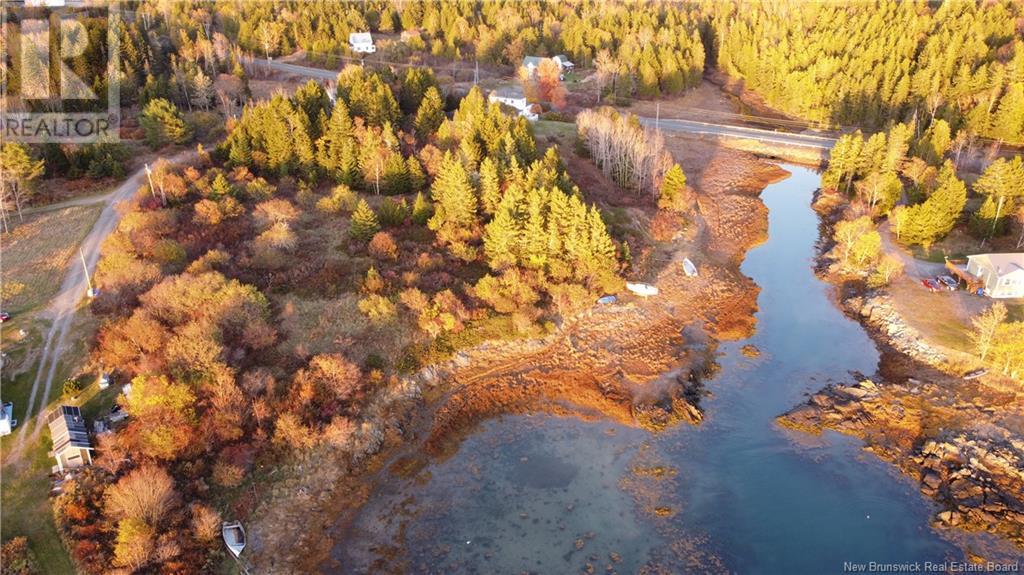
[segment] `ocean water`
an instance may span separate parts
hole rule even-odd
[[[933,509],[908,479],[861,449],[860,441],[831,433],[815,438],[781,429],[774,419],[831,381],[852,381],[852,373],[872,374],[880,355],[861,326],[844,316],[830,298],[830,288],[814,276],[812,269],[819,222],[810,205],[819,175],[802,167],[785,166],[792,176],[765,189],[761,197],[769,209],[769,240],[750,251],[741,269],[761,287],[756,333],[750,339],[720,345],[717,374],[705,384],[711,395],[701,402],[707,419],[699,426],[682,425],[657,435],[617,425],[540,415],[500,417],[484,423],[449,458],[431,464],[414,478],[387,478],[338,542],[325,573],[558,573],[719,572],[814,575],[844,572],[844,563],[910,563],[961,558],[960,551],[927,526]],[[670,470],[663,479],[635,475],[635,469],[657,467]],[[747,357],[739,350],[748,343],[760,349],[759,357]]]

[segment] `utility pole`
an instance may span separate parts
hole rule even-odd
[[[87,293],[89,298],[95,297],[97,293],[92,284],[89,271],[84,254],[84,251],[80,248],[79,250],[84,273],[88,288]]]
[[[151,194],[155,198],[155,188],[153,184],[152,177],[152,170],[147,162],[144,166],[146,173]]]
[[[478,60],[475,61],[474,76],[473,82],[474,86],[476,86],[479,80],[479,64]]]
[[[660,134],[660,101],[656,103],[656,124],[655,122],[656,132],[657,130]]]

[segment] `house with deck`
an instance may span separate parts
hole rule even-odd
[[[1024,298],[1024,253],[988,253],[968,256],[967,273],[974,277],[983,285],[985,295],[994,298]]]
[[[376,49],[370,32],[354,32],[349,35],[350,48],[353,52],[360,53],[375,53]]]
[[[91,453],[93,451],[86,426],[79,407],[63,405],[58,407],[48,415],[47,420],[52,437],[53,447],[51,454],[57,461],[57,472],[62,473],[66,470],[92,464]]]

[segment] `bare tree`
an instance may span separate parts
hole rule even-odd
[[[1007,317],[1007,310],[1004,304],[997,302],[979,316],[971,320],[975,330],[970,334],[970,338],[974,343],[982,361],[984,361],[990,350],[1000,326]]]
[[[666,151],[663,137],[657,131],[641,127],[634,117],[621,115],[610,108],[602,108],[597,110],[586,110],[577,115],[577,126],[580,138],[590,151],[598,167],[618,184],[639,194],[646,193],[657,194],[656,186],[672,163],[671,155]]]
[[[604,88],[609,80],[611,80],[613,91],[615,87],[615,79],[618,73],[619,67],[615,59],[607,49],[604,49],[599,52],[595,61],[595,66],[597,71],[598,93],[598,103],[602,98]]]
[[[120,520],[135,519],[143,521],[148,525],[156,527],[178,499],[174,489],[174,481],[164,469],[155,464],[148,463],[131,472],[106,491],[105,506],[108,514]]]

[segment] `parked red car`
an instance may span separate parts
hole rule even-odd
[[[11,318],[10,314],[6,312],[0,312],[0,323],[1,323],[5,322]]]
[[[921,280],[921,284],[927,289],[931,292],[936,292],[940,291],[945,288],[938,283],[934,280],[925,278]]]

